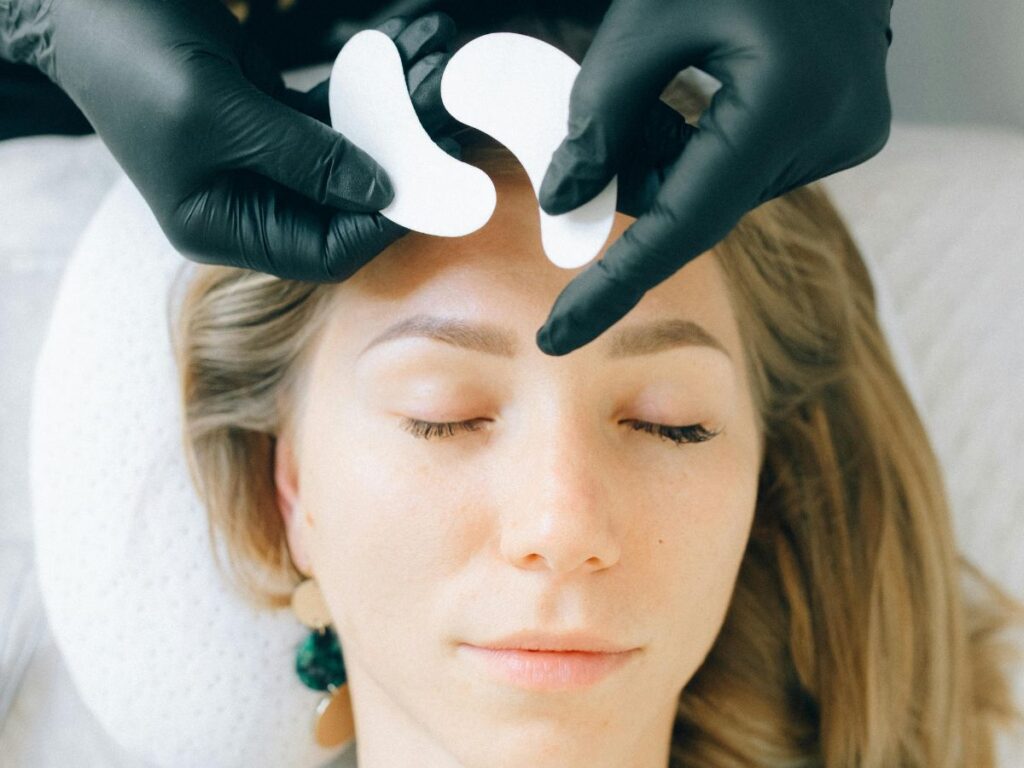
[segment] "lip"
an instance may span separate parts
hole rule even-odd
[[[467,644],[460,644],[459,649],[485,668],[487,672],[500,681],[525,689],[541,691],[565,690],[590,686],[604,679],[635,656],[636,649],[615,652],[528,650],[517,648],[498,649]]]
[[[476,647],[498,650],[569,651],[600,653],[616,653],[635,650],[635,648],[606,640],[598,636],[584,632],[550,633],[531,631],[520,631],[492,641],[472,644]]]

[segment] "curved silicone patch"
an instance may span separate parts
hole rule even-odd
[[[329,88],[329,102],[332,126],[365,151],[387,172],[395,191],[394,200],[380,212],[391,220],[410,229],[429,234],[453,237],[467,235],[483,226],[494,212],[496,192],[492,181],[483,171],[452,157],[432,141],[420,123],[410,98],[398,49],[388,36],[376,30],[365,30],[354,35],[339,52],[332,69]]]
[[[491,33],[469,41],[452,56],[442,76],[441,93],[445,108],[456,119],[488,134],[506,146],[521,162],[537,194],[553,152],[566,135],[569,111],[569,98],[579,67],[573,59],[553,46],[535,38],[514,33]],[[556,266],[572,268],[584,265],[599,253],[611,230],[617,197],[617,177],[613,179],[595,198],[567,213],[552,217],[539,207],[543,250]]]

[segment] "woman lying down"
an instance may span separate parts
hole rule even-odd
[[[821,190],[802,187],[753,211],[720,243],[644,296],[623,320],[593,342],[561,358],[537,350],[533,335],[573,272],[555,267],[541,251],[537,202],[523,169],[505,149],[477,140],[461,156],[495,179],[498,209],[485,227],[462,239],[407,234],[340,285],[311,285],[229,268],[199,267],[182,308],[178,336],[189,460],[214,533],[227,541],[234,579],[255,602],[284,607],[299,582],[314,584],[341,652],[350,703],[360,768],[765,766],[978,767],[994,765],[994,737],[1014,716],[999,630],[1020,619],[1022,608],[959,556],[937,461],[878,325],[870,276],[843,224]],[[634,220],[616,213],[614,239]]]

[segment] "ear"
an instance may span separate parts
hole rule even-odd
[[[287,540],[293,563],[300,572],[308,576],[312,575],[307,547],[307,537],[312,527],[312,517],[301,506],[298,480],[299,475],[292,435],[283,433],[275,440],[274,457],[274,478],[276,489],[276,502],[285,524]]]

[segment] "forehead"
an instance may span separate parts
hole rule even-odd
[[[401,317],[416,314],[442,315],[506,325],[522,336],[522,343],[535,347],[534,333],[545,321],[558,295],[569,281],[594,263],[575,269],[563,269],[552,264],[542,251],[538,202],[525,175],[506,171],[493,176],[498,192],[496,212],[483,228],[465,237],[445,238],[413,233],[404,236],[337,287],[339,311],[345,319],[343,333],[366,340]],[[739,336],[724,277],[713,253],[708,251],[644,295],[638,304],[615,326],[673,317],[694,320],[720,339],[734,360],[741,359]],[[605,248],[617,239],[634,220],[618,212]],[[580,350],[600,346],[604,340],[600,337]]]

